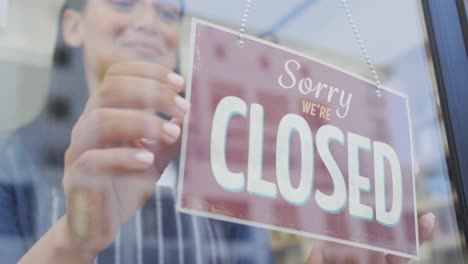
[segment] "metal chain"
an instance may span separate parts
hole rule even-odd
[[[377,96],[381,97],[382,95],[381,91],[382,87],[382,84],[376,70],[363,41],[352,16],[348,5],[347,0],[341,0],[344,9],[348,19],[348,21],[352,28],[354,35],[355,39],[356,39],[359,46],[361,52],[364,57],[376,83],[377,87],[376,91],[377,95]]]
[[[243,37],[244,33],[245,35],[245,30],[247,22],[249,17],[249,13],[252,7],[252,4],[253,0],[246,0],[246,2],[243,15],[241,24],[238,35],[239,40],[239,44],[242,48],[243,47],[245,43]]]
[[[347,0],[341,0],[343,7],[354,34],[354,36],[357,42],[361,52],[372,74],[377,86],[376,93],[380,98],[382,95],[381,91],[382,87],[382,84],[380,80],[379,76],[373,63],[362,39],[359,31],[354,20],[348,5]],[[246,26],[249,16],[249,14],[252,8],[252,4],[253,0],[246,0],[244,11],[241,24],[238,35],[239,40],[239,44],[242,48],[245,43],[243,37],[245,33]]]

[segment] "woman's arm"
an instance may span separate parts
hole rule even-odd
[[[183,90],[183,82],[171,82],[174,73],[160,65],[141,62],[122,62],[111,66],[107,71],[98,90],[92,93],[82,114],[72,130],[70,144],[65,154],[63,183],[66,199],[66,213],[26,254],[19,263],[92,263],[93,259],[113,242],[121,225],[139,210],[154,191],[154,186],[169,162],[177,156],[180,146],[181,123],[189,109],[189,103],[178,94]],[[156,111],[175,118],[166,120],[155,115]]]
[[[27,253],[20,261],[21,264],[27,264],[31,263],[38,264],[45,263],[43,264],[67,263],[71,264],[78,263],[82,264],[85,263],[92,263],[97,254],[93,253],[82,247],[77,246],[71,239],[67,225],[66,216],[63,216]]]
[[[65,215],[37,242],[35,232],[35,217],[37,208],[35,204],[36,198],[45,198],[43,193],[38,193],[40,188],[34,178],[36,172],[29,163],[29,154],[16,136],[22,132],[15,131],[10,135],[3,135],[0,139],[0,240],[0,263],[50,263],[92,263],[94,258],[91,254],[74,246],[68,235]]]

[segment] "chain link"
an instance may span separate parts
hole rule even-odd
[[[246,0],[246,2],[242,19],[241,24],[238,35],[239,43],[240,46],[243,47],[245,43],[243,37],[243,36],[245,33],[245,31],[249,16],[249,14],[252,8],[252,4],[253,0]]]
[[[358,44],[360,50],[371,72],[377,86],[376,93],[380,98],[382,95],[381,91],[382,89],[382,84],[380,80],[379,76],[363,41],[360,33],[354,20],[347,2],[347,0],[341,0],[342,5],[346,14],[348,21],[352,29],[355,38]],[[245,43],[243,38],[251,9],[253,4],[253,0],[246,0],[246,2],[242,19],[240,28],[238,33],[239,45],[241,47],[243,47]]]
[[[383,96],[382,95],[381,91],[382,87],[382,84],[378,75],[375,67],[373,63],[362,39],[359,31],[354,20],[348,5],[347,0],[341,0],[344,9],[349,23],[350,24],[355,38],[357,42],[361,52],[372,74],[374,79],[377,86],[376,92],[379,97]]]

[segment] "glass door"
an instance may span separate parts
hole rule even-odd
[[[180,157],[174,154],[164,167],[167,175],[150,184],[155,190],[144,196],[145,200],[122,221],[122,228],[98,253],[95,263],[141,263],[156,259],[162,263],[176,263],[189,256],[199,264],[217,260],[209,254],[214,254],[222,264],[234,259],[240,263],[350,263],[389,263],[393,260],[415,263],[463,263],[468,261],[465,235],[467,219],[466,208],[468,194],[467,165],[465,126],[461,121],[467,112],[466,104],[456,100],[458,95],[467,95],[459,85],[466,86],[461,76],[466,74],[466,50],[460,51],[463,30],[460,21],[466,21],[466,17],[460,17],[455,2],[438,9],[436,1],[336,0],[248,0],[248,17],[244,16],[246,1],[187,0],[183,1],[77,0],[8,1],[0,0],[0,132],[0,204],[5,204],[0,215],[0,254],[1,263],[12,263],[32,252],[49,230],[53,230],[70,211],[70,193],[63,180],[67,170],[67,151],[75,142],[73,131],[85,116],[93,98],[113,65],[132,61],[158,64],[184,77],[187,85],[192,72],[190,37],[192,19],[196,18],[237,32],[241,29],[250,35],[325,63],[375,84],[377,76],[382,85],[390,90],[407,96],[413,145],[416,205],[420,233],[419,259],[407,260],[369,250],[276,230],[248,227],[235,240],[216,239],[241,225],[215,222],[212,229],[208,219],[184,216],[175,211],[176,186]],[[372,232],[370,225],[339,221],[331,214],[321,219],[309,219],[324,227],[337,226],[347,234]],[[256,64],[249,65],[259,77],[275,59],[258,53],[249,55]],[[175,231],[172,239],[163,235],[171,230],[184,230],[184,221],[190,221],[190,228],[199,225],[193,232],[194,242],[182,245],[182,234]],[[157,199],[166,185],[171,191],[170,207],[159,207]],[[266,91],[262,96],[277,104],[278,108],[287,107],[284,99]],[[243,57],[230,56],[223,47],[213,47],[213,53],[220,58],[236,60]],[[405,240],[405,233],[388,232],[388,239]],[[443,27],[457,22],[459,27],[444,35]],[[236,93],[236,84],[217,84]],[[218,96],[218,91],[206,89],[207,98]],[[168,209],[174,215],[168,223],[163,221]],[[448,21],[448,12],[455,10],[456,19]],[[275,134],[271,127],[265,127],[267,137]],[[467,1],[459,1],[458,8],[467,7]],[[179,127],[171,130],[178,135],[184,133]],[[278,206],[286,216],[290,212]],[[411,198],[402,203],[414,203]]]

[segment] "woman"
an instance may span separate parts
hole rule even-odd
[[[173,186],[174,165],[167,170],[166,181],[168,186],[155,186],[166,167],[176,156],[180,145],[181,121],[189,109],[189,103],[179,95],[183,88],[184,79],[172,70],[176,67],[181,6],[180,1],[90,0],[75,0],[67,2],[61,16],[61,42],[76,51],[78,56],[72,54],[70,59],[78,59],[78,69],[71,72],[79,80],[63,78],[64,72],[75,66],[72,60],[67,67],[58,67],[54,73],[48,110],[59,110],[52,121],[47,110],[31,124],[22,128],[3,142],[1,150],[3,160],[0,169],[2,184],[0,188],[0,201],[4,204],[1,216],[0,234],[9,243],[2,246],[1,263],[13,263],[21,259],[20,263],[91,263],[97,258],[97,263],[182,263],[237,262],[247,258],[255,261],[263,254],[263,263],[270,258],[267,237],[260,232],[234,225],[175,213]],[[250,249],[237,252],[230,241]],[[156,115],[155,111],[174,118],[168,120]],[[68,118],[55,122],[68,109]],[[57,64],[68,60],[62,56],[56,56]],[[60,184],[62,176],[64,196],[62,201]],[[82,72],[86,81],[85,86],[80,80]],[[65,211],[59,213],[63,199]],[[60,144],[68,140],[70,146]],[[79,101],[85,97],[86,105]],[[62,155],[65,166],[60,165]],[[249,240],[257,244],[248,246]],[[69,104],[62,103],[68,97]]]
[[[67,2],[61,17],[62,38],[65,45],[78,51],[86,84],[77,88],[83,93],[71,99],[84,98],[85,104],[77,103],[76,111],[70,110],[69,126],[59,127],[47,124],[41,116],[37,120],[6,139],[1,148],[0,176],[3,183],[0,188],[1,216],[1,232],[8,243],[2,250],[2,262],[36,263],[177,263],[272,263],[267,238],[263,232],[242,226],[177,214],[174,209],[174,166],[168,164],[177,157],[180,142],[181,122],[191,105],[180,96],[184,83],[184,79],[172,70],[176,67],[181,6],[179,0],[72,0]],[[324,250],[315,250],[310,260],[322,261],[331,256]],[[80,83],[58,81],[59,91],[66,91]],[[45,155],[43,146],[44,138],[49,138],[52,149]],[[165,171],[166,186],[154,187]],[[56,178],[63,182],[64,199],[60,199],[61,190]],[[63,133],[67,145],[62,148],[58,142]],[[52,170],[50,164],[61,164],[62,158],[64,167]],[[65,201],[63,215],[59,213],[60,201]],[[79,113],[77,118],[72,117],[75,112]],[[432,230],[431,225],[422,230]],[[166,120],[163,116],[173,117]]]

